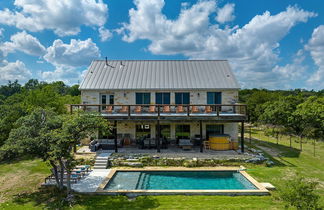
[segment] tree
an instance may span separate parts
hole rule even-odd
[[[272,129],[272,133],[276,136],[278,143],[280,133],[284,132],[286,130],[283,128],[288,128],[290,125],[291,121],[289,121],[289,120],[296,109],[297,105],[301,103],[303,100],[303,98],[299,96],[288,96],[286,97],[281,97],[276,101],[267,102],[262,105],[263,107],[263,113],[259,116],[259,120],[264,123],[267,124],[271,125]]]
[[[306,179],[300,176],[297,176],[292,179],[287,181],[284,186],[280,189],[279,194],[279,198],[285,202],[287,203],[286,208],[290,206],[295,207],[299,210],[312,210],[321,209],[318,203],[320,196],[315,193],[315,190],[318,184],[317,182],[305,180]]]
[[[5,145],[1,148],[0,155],[4,158],[13,158],[22,155],[31,155],[40,158],[44,161],[48,162],[52,167],[56,182],[59,189],[63,189],[63,173],[58,173],[60,172],[67,171],[67,188],[69,193],[71,188],[70,183],[70,179],[71,171],[74,165],[73,147],[80,142],[80,140],[88,136],[94,135],[99,129],[105,130],[109,133],[109,125],[105,119],[95,114],[89,113],[76,113],[73,115],[59,115],[52,111],[40,108],[36,108],[31,114],[21,118],[17,121],[17,127],[10,132],[10,135]]]
[[[19,93],[21,90],[21,86],[18,82],[18,80],[16,80],[13,82],[9,81],[8,84],[9,85],[2,85],[0,88],[0,95],[2,95],[6,97],[10,96],[16,93]]]
[[[318,97],[312,96],[308,98],[305,102],[298,105],[296,110],[293,115],[294,119],[295,117],[296,124],[300,124],[304,126],[305,129],[303,130],[302,134],[308,136],[312,138],[323,138],[324,132],[324,97]]]

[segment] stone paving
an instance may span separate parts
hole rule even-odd
[[[85,177],[83,178],[79,181],[71,186],[74,191],[81,192],[95,192],[99,186],[107,176],[110,171],[110,169],[94,169]]]
[[[200,158],[207,159],[211,158],[218,159],[246,159],[251,157],[251,154],[247,153],[242,154],[240,151],[231,150],[223,151],[205,150],[201,153],[199,147],[194,147],[193,149],[189,150],[182,150],[181,148],[175,147],[170,147],[167,149],[161,149],[161,153],[157,153],[157,149],[139,149],[135,147],[125,147],[123,148],[118,148],[118,154],[127,155],[137,154],[141,154],[156,155],[160,157],[167,157],[174,158],[178,157],[189,158]],[[91,151],[85,146],[80,148],[77,152],[80,153],[86,152],[87,153],[91,153]],[[116,154],[114,150],[100,150],[96,152],[99,153],[112,153]]]

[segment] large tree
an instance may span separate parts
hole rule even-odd
[[[17,127],[10,132],[9,138],[4,146],[0,149],[0,155],[4,158],[13,158],[22,155],[30,155],[41,158],[52,166],[52,171],[54,174],[57,185],[61,190],[63,187],[63,173],[59,173],[59,171],[67,171],[67,187],[69,192],[71,188],[70,183],[70,177],[71,171],[74,165],[73,147],[77,144],[85,137],[95,135],[99,129],[109,132],[110,127],[105,119],[93,113],[76,113],[73,115],[57,115],[54,111],[38,108],[28,115],[19,119],[17,123]]]

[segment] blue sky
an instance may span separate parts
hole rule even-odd
[[[9,80],[17,79],[22,83],[31,78],[47,81],[61,80],[69,84],[74,84],[80,82],[92,59],[102,59],[106,56],[110,59],[228,59],[243,88],[289,89],[293,88],[324,89],[324,5],[321,0],[294,1],[271,0],[228,1],[222,0],[216,1],[212,0],[190,1],[171,0],[167,1],[159,0],[102,0],[5,0],[0,0],[0,84],[4,84]]]

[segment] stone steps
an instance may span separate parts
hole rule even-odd
[[[106,169],[108,165],[108,159],[110,155],[110,153],[102,153],[97,155],[93,169]]]

